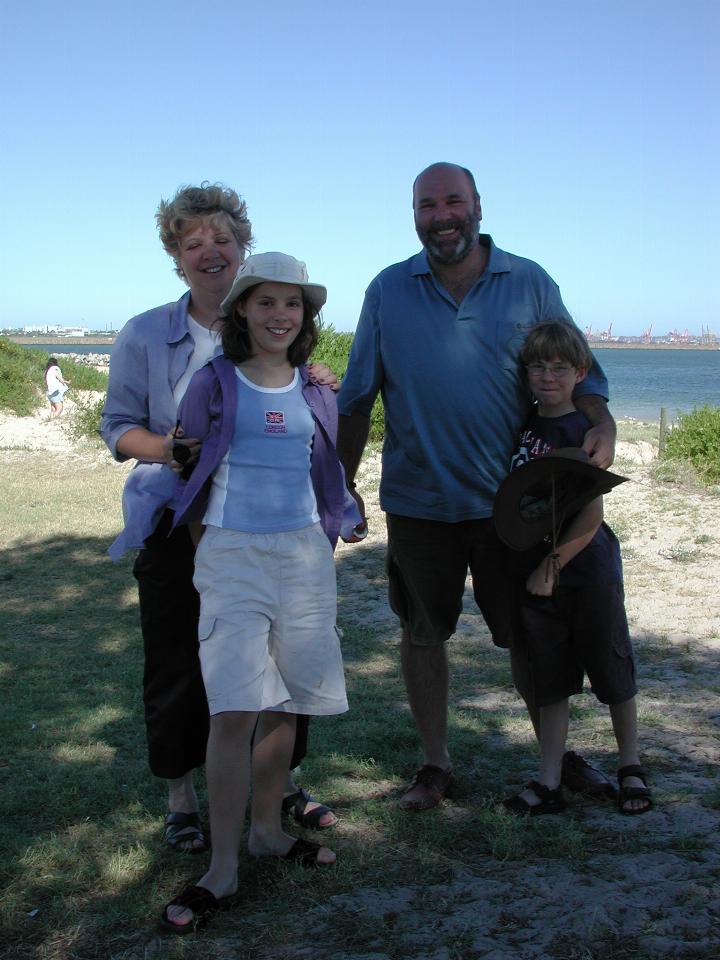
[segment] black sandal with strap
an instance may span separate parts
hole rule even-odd
[[[208,848],[199,813],[169,812],[166,817],[163,837],[165,842],[174,850],[181,853],[196,854],[204,853]],[[198,840],[203,845],[197,845]]]
[[[328,863],[319,862],[317,857],[322,845],[298,837],[284,855],[274,854],[265,854],[254,857],[258,862],[281,861],[297,864],[305,868],[325,868],[334,866],[336,862]]]
[[[160,917],[160,922],[163,927],[179,935],[185,935],[196,931],[206,925],[211,918],[217,911],[229,909],[241,899],[238,893],[217,899],[208,889],[190,883],[182,892],[167,904]],[[178,906],[192,911],[193,916],[191,920],[186,923],[176,923],[168,917],[168,908]]]
[[[296,822],[306,829],[326,829],[333,826],[337,823],[337,818],[332,810],[328,806],[321,804],[306,813],[307,804],[316,802],[312,796],[302,788],[282,799],[282,809],[285,814],[292,816]],[[327,824],[321,824],[320,819],[328,813],[333,815],[334,819],[333,823]]]
[[[531,816],[560,813],[566,809],[566,804],[561,786],[552,789],[536,781],[532,780],[525,786],[525,790],[532,790],[541,802],[537,804],[531,804],[519,794],[504,800],[502,804],[506,811],[514,815]]]
[[[626,815],[639,815],[650,811],[653,806],[652,792],[647,785],[647,777],[641,765],[629,765],[619,769],[617,774],[619,787],[618,802],[619,811]],[[623,781],[630,776],[642,780],[643,787],[623,786]],[[632,800],[645,800],[645,805],[638,809],[627,809],[624,804]]]

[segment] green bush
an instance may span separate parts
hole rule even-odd
[[[42,350],[31,349],[14,343],[4,336],[0,336],[0,409],[7,410],[19,416],[32,415],[45,401],[45,384],[44,371],[50,354]],[[64,377],[71,386],[80,390],[105,390],[107,386],[107,376],[91,367],[76,363],[65,357],[60,357]]]
[[[13,343],[4,335],[0,340],[0,409],[7,410],[19,416],[26,416],[35,412],[40,405],[44,391],[44,371],[48,356],[42,352],[28,349]]]
[[[706,405],[686,414],[680,413],[677,426],[670,432],[666,442],[664,457],[673,460],[686,460],[691,462],[698,477],[706,483],[715,484],[720,482],[720,407],[711,407]]]
[[[71,387],[78,390],[99,391],[107,391],[108,378],[107,373],[98,371],[95,367],[78,363],[68,359],[58,357],[64,378],[68,381]]]
[[[354,335],[352,333],[335,331],[332,325],[321,326],[319,341],[312,355],[312,361],[324,363],[341,379],[346,370]],[[369,440],[377,442],[381,442],[384,436],[384,411],[381,399],[379,395],[372,409]]]
[[[99,433],[101,413],[105,402],[104,396],[95,401],[87,400],[80,397],[76,398],[76,404],[71,418],[65,428],[73,440],[91,440],[100,443],[100,437]]]

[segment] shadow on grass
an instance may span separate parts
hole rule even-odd
[[[147,771],[141,697],[142,649],[131,560],[113,566],[105,556],[105,540],[52,538],[5,552],[0,565],[0,604],[3,634],[0,661],[0,844],[5,958],[136,956],[151,942],[161,905],[191,878],[203,874],[206,858],[177,857],[160,843],[165,787]],[[342,857],[338,869],[307,875],[266,865],[242,868],[250,910],[217,922],[217,934],[244,937],[245,949],[276,946],[292,936],[293,920],[333,895],[368,886],[446,882],[456,868],[483,870],[496,863],[549,857],[580,864],[623,834],[621,821],[601,834],[581,817],[553,818],[541,825],[514,822],[496,810],[496,801],[534,772],[536,757],[523,707],[512,690],[507,654],[493,647],[486,631],[480,639],[461,634],[449,643],[451,675],[450,743],[459,779],[452,801],[422,817],[402,814],[393,801],[418,764],[418,745],[399,670],[397,629],[344,627],[350,713],[313,722],[311,753],[303,767],[302,784],[337,807],[343,818],[333,836]],[[578,709],[574,742],[593,742],[593,759],[613,763],[607,715]],[[716,663],[701,651],[692,652],[693,671],[710,679]],[[382,591],[384,549],[380,546],[365,557]],[[661,639],[646,637],[648,672],[667,661],[653,653]],[[342,597],[338,621],[353,623],[353,597]],[[640,848],[656,849],[650,836],[636,840]],[[288,885],[274,886],[278,871]],[[687,763],[678,746],[677,763]]]

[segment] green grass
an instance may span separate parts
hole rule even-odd
[[[659,424],[632,420],[619,420],[617,424],[618,436],[618,440],[629,442],[645,441],[657,446],[659,442]]]
[[[579,882],[594,875],[598,857],[671,853],[687,858],[708,849],[704,834],[656,835],[652,827],[633,829],[611,810],[599,826],[594,805],[575,800],[568,815],[520,822],[505,815],[496,802],[534,775],[537,760],[525,713],[513,693],[506,653],[492,646],[486,634],[454,637],[449,646],[452,683],[450,737],[458,784],[451,802],[420,817],[401,814],[394,801],[418,762],[417,740],[398,670],[397,632],[363,629],[350,625],[351,596],[340,605],[351,711],[343,717],[316,720],[311,727],[311,750],[301,776],[302,785],[333,805],[342,818],[330,841],[341,852],[338,868],[324,872],[242,863],[241,882],[248,893],[244,909],[217,918],[203,937],[158,942],[155,922],[162,905],[190,878],[201,875],[206,859],[175,856],[160,843],[165,789],[146,771],[141,691],[142,655],[131,560],[112,566],[104,552],[119,527],[123,469],[98,459],[56,457],[20,452],[2,460],[0,518],[5,548],[0,567],[1,652],[0,657],[0,865],[3,960],[137,960],[150,956],[215,960],[295,957],[300,945],[321,958],[346,954],[415,957],[420,949],[404,927],[398,899],[404,889],[437,925],[454,911],[455,893],[440,894],[465,875],[515,883],[530,865],[573,871]],[[586,696],[572,703],[572,741],[612,770],[613,750],[607,711]],[[587,947],[577,943],[551,956],[643,957],[640,938],[622,940],[600,930]],[[450,930],[442,934],[448,957],[476,957],[473,930]],[[643,652],[644,670],[665,669],[671,660],[680,671],[692,654],[672,655],[648,642]],[[359,891],[375,891],[389,899],[379,918],[351,907]],[[649,755],[651,771],[688,761],[669,751]],[[708,811],[718,808],[717,771],[709,767]],[[308,915],[322,925],[322,942],[302,924]],[[657,725],[670,723],[662,706],[646,714]],[[710,663],[697,675],[710,677]]]

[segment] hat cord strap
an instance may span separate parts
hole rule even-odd
[[[555,475],[551,474],[551,481],[552,521],[552,552],[547,562],[545,581],[547,583],[552,570],[553,590],[559,586],[560,572],[560,558],[557,547],[557,537],[558,533],[556,513],[555,480]]]

